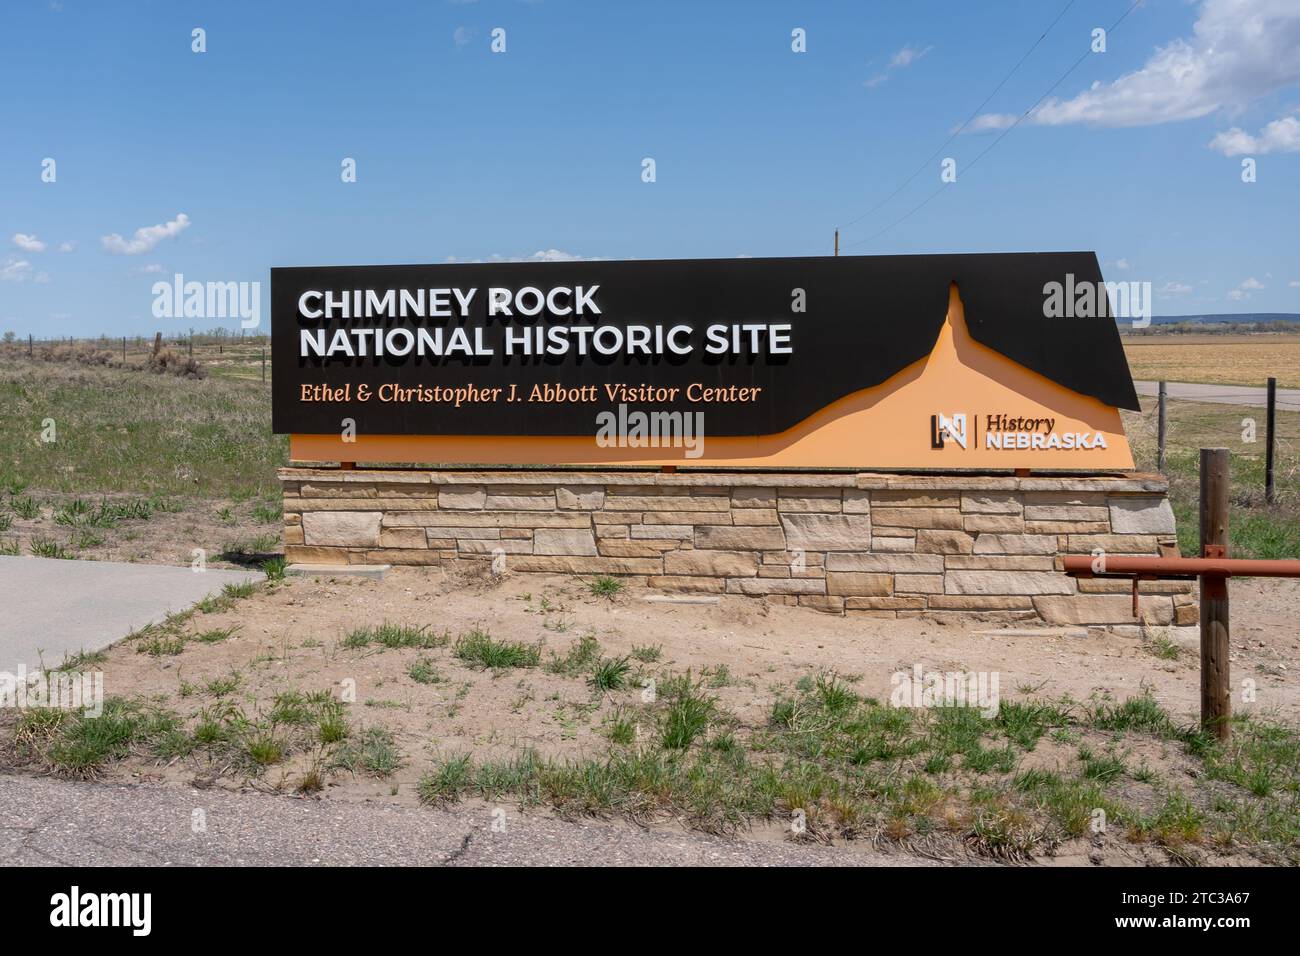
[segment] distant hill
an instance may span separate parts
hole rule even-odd
[[[1123,335],[1205,334],[1292,333],[1300,332],[1300,313],[1221,313],[1174,316],[1153,316],[1150,326],[1134,328],[1130,319],[1116,319]]]
[[[1233,323],[1240,324],[1290,322],[1300,322],[1300,313],[1235,313],[1231,314],[1201,314],[1178,316],[1161,316],[1153,317],[1153,324],[1200,323]]]

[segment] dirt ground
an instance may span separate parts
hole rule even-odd
[[[645,682],[688,670],[701,677],[742,728],[761,728],[769,720],[774,700],[807,676],[833,671],[862,694],[888,702],[895,671],[928,670],[998,673],[1003,701],[1035,697],[1124,700],[1149,690],[1176,719],[1191,725],[1199,709],[1198,660],[1193,651],[1165,660],[1141,640],[1096,630],[942,624],[926,619],[886,620],[838,617],[736,596],[705,604],[651,603],[645,590],[628,590],[611,599],[593,596],[585,581],[533,574],[495,578],[448,574],[436,569],[394,569],[381,581],[352,577],[289,578],[215,613],[196,613],[185,626],[191,638],[176,656],[140,654],[137,641],[120,642],[100,664],[108,696],[143,696],[187,716],[225,700],[252,714],[269,712],[277,694],[290,690],[356,694],[348,715],[358,728],[381,727],[392,733],[402,764],[390,777],[336,772],[328,776],[323,798],[416,804],[418,779],[439,759],[458,752],[500,758],[527,747],[547,756],[596,758],[608,750],[608,722],[634,709]],[[1288,581],[1240,581],[1232,584],[1234,686],[1253,679],[1258,700],[1248,709],[1294,723],[1300,713],[1300,687],[1293,676],[1300,665],[1300,584]],[[348,632],[383,621],[422,626],[451,639],[477,628],[497,639],[542,644],[542,662],[565,655],[583,636],[594,636],[604,657],[660,655],[651,662],[636,662],[626,690],[595,692],[582,676],[548,672],[546,666],[476,671],[454,656],[451,644],[428,649],[342,646]],[[191,756],[163,765],[134,759],[109,766],[107,778],[291,792],[307,766],[302,755],[272,766],[254,779],[224,772]],[[1191,775],[1187,757],[1169,744],[1151,740],[1130,745],[1126,759],[1175,778]],[[1076,745],[1042,738],[1020,767],[1063,770],[1075,759]],[[1106,863],[1153,863],[1143,849],[1116,843],[1106,854]],[[1101,861],[1083,840],[1055,856],[1055,862]],[[748,832],[750,839],[783,839],[783,828],[775,824]],[[433,675],[418,683],[409,672],[418,660],[432,665]],[[207,644],[195,635],[232,628],[230,637]]]
[[[128,505],[146,501],[138,496],[89,494],[75,495],[30,491],[19,497],[29,497],[36,503],[36,512],[30,519],[10,509],[5,513],[6,527],[0,535],[0,545],[17,554],[41,553],[34,542],[57,546],[63,553],[42,555],[117,562],[188,565],[195,559],[195,549],[202,549],[205,561],[214,567],[255,566],[261,560],[282,553],[282,524],[278,502],[270,505],[258,498],[231,499],[161,498],[147,503],[151,510],[148,519],[123,518],[106,525],[93,524],[94,511],[103,503]],[[67,509],[77,500],[90,509],[87,515],[73,515]]]

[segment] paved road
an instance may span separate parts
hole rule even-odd
[[[21,665],[32,670],[43,660],[47,666],[59,665],[67,654],[101,649],[143,625],[162,620],[168,613],[185,609],[229,583],[263,579],[261,572],[210,569],[197,574],[188,567],[0,556],[0,672],[16,672]]]
[[[1168,398],[1213,403],[1266,407],[1266,388],[1262,386],[1225,385],[1170,382],[1166,384]],[[1278,388],[1276,393],[1279,407],[1300,410],[1300,389]],[[1149,381],[1134,381],[1138,396],[1158,396],[1158,383]]]
[[[618,824],[587,821],[567,822],[504,808],[504,830],[493,830],[493,808],[461,806],[438,810],[381,803],[370,804],[194,789],[156,784],[119,785],[0,775],[0,865],[222,865],[497,866],[501,865],[802,866],[935,865],[918,857],[882,855],[866,847],[827,847],[728,840],[665,829],[643,830]],[[201,810],[206,830],[194,832],[195,810]]]

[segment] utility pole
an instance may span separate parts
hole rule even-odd
[[[834,234],[834,255],[837,256],[839,255],[839,231],[837,227]]]

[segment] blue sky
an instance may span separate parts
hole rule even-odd
[[[902,183],[965,121],[1067,4],[1067,0],[860,2],[613,3],[594,0],[261,3],[166,0],[6,0],[0,10],[0,57],[11,80],[0,110],[0,329],[46,336],[152,332],[160,323],[217,325],[151,317],[152,283],[180,272],[193,281],[268,281],[270,266],[561,257],[640,258],[829,255],[833,230],[861,216]],[[1013,118],[1031,107],[1090,46],[1092,29],[1119,20],[1132,0],[1077,0],[971,125],[939,154],[957,160],[957,181],[892,227],[941,185],[936,158],[898,196],[843,232],[842,251],[854,254],[1096,249],[1107,278],[1153,282],[1157,313],[1300,311],[1300,4],[1293,0],[1146,0],[1107,37],[1106,52],[1088,55],[1039,109],[966,170]],[[340,182],[343,158],[357,160],[357,183]],[[191,52],[193,28],[206,29],[207,53]],[[1242,183],[1242,158],[1255,159],[1257,181]],[[793,28],[805,29],[807,53],[791,51]],[[44,158],[56,159],[57,181],[41,182]],[[655,159],[656,182],[642,182],[642,158]],[[506,52],[489,49],[495,27],[505,29]]]

